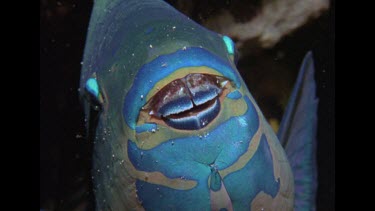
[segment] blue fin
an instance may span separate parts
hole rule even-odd
[[[312,53],[308,52],[304,59],[294,88],[291,95],[278,131],[278,137],[285,150],[291,166],[294,175],[295,189],[295,202],[294,209],[295,211],[306,210],[315,210],[315,197],[317,186],[316,146],[317,114],[318,100],[316,97],[316,86],[314,78],[314,66]]]

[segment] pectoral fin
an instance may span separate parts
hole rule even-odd
[[[315,210],[315,196],[317,184],[316,150],[317,109],[318,101],[316,97],[316,86],[314,78],[314,65],[312,53],[308,52],[304,59],[294,88],[291,95],[278,131],[278,137],[285,150],[293,171],[295,184],[295,203],[294,207],[296,211],[303,210]]]

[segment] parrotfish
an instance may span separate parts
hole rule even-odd
[[[81,73],[80,94],[83,100],[89,131],[92,131],[94,146],[92,176],[97,210],[253,210],[314,210],[316,185],[315,140],[317,100],[315,96],[314,67],[311,52],[306,55],[277,136],[271,128],[240,75],[236,67],[237,52],[234,43],[230,37],[210,31],[182,14],[164,1],[154,0],[95,0],[88,31]]]

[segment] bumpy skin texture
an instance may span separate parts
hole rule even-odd
[[[95,137],[93,176],[97,210],[255,210],[292,210],[294,197],[293,176],[285,154],[277,138],[266,121],[235,67],[233,56],[223,40],[223,36],[212,32],[200,26],[164,2],[152,0],[153,1],[95,1],[85,48],[81,80],[81,92],[85,95],[85,82],[91,78],[96,78],[100,94],[100,112]],[[158,122],[143,122],[138,119],[143,106],[163,87],[175,80],[193,73],[216,75],[229,79],[230,83],[220,97],[220,110],[215,118],[202,128],[195,130],[180,130]],[[88,115],[90,107],[85,107]]]

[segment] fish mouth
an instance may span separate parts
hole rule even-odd
[[[224,77],[215,75],[194,73],[195,74],[189,74],[182,78],[177,79],[171,82],[158,91],[154,96],[150,98],[146,104],[142,108],[140,116],[151,122],[164,123],[172,128],[184,130],[198,130],[207,126],[211,122],[213,121],[220,111],[221,107],[221,102],[220,97],[223,93],[229,83],[228,79]]]

